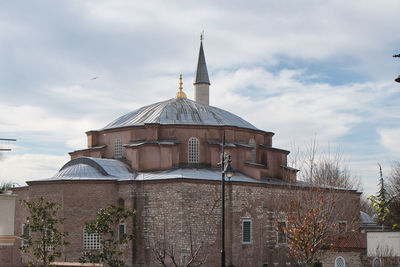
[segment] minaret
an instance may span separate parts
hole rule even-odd
[[[210,84],[206,63],[203,48],[202,42],[203,38],[203,34],[201,34],[200,39],[200,47],[197,67],[195,79],[194,86],[195,101],[200,103],[203,104],[209,105],[209,88]]]

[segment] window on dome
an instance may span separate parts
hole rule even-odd
[[[102,248],[101,243],[101,238],[98,233],[91,233],[89,234],[84,228],[83,233],[83,248],[86,249],[100,249]]]
[[[188,146],[188,163],[198,163],[199,161],[199,142],[197,138],[192,137],[192,138],[189,139]]]
[[[249,140],[249,145],[253,147],[251,151],[251,162],[256,162],[256,143],[254,139],[253,138]]]
[[[122,141],[120,139],[116,139],[114,142],[114,158],[122,158]]]

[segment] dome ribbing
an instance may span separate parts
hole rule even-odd
[[[135,126],[142,126],[146,124],[177,125],[225,126],[232,126],[257,130],[257,128],[243,119],[227,111],[211,106],[198,103],[198,102],[183,98],[179,98],[175,99],[171,99],[145,106],[120,117],[107,125],[102,130],[104,130],[117,128]]]

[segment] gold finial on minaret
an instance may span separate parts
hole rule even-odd
[[[202,42],[204,38],[204,29],[201,33],[200,38],[201,43]]]
[[[180,73],[179,82],[179,90],[176,94],[175,98],[185,98],[185,99],[187,98],[186,94],[182,91],[183,89],[182,84],[183,86],[182,77],[182,73]]]

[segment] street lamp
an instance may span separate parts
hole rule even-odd
[[[395,80],[395,81],[400,83],[400,74]],[[400,54],[396,54],[398,55],[393,55],[393,57],[400,57]]]
[[[221,191],[222,205],[222,212],[221,217],[222,215],[221,226],[221,267],[225,267],[225,213],[225,176],[229,179],[234,175],[234,171],[231,165],[231,158],[230,154],[226,159],[225,156],[225,150],[224,152],[225,144],[225,130],[223,133],[222,147],[221,162],[221,172],[222,176],[221,181],[222,193]]]

